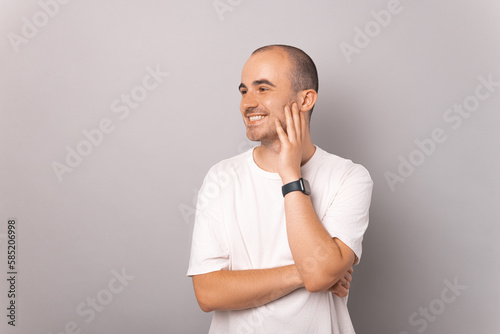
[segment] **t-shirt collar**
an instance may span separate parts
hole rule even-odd
[[[253,147],[247,151],[247,158],[250,164],[253,171],[260,175],[269,179],[276,179],[281,180],[279,173],[275,173],[266,171],[259,167],[255,162],[253,158],[253,152],[256,147]],[[315,151],[313,155],[301,168],[301,174],[309,170],[319,161],[321,157],[322,151],[318,146],[314,145],[316,147]]]

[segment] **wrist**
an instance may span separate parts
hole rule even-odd
[[[294,264],[290,266],[290,271],[288,276],[290,280],[291,284],[292,287],[297,288],[301,288],[305,286],[301,275],[296,265]]]
[[[281,176],[283,184],[284,185],[289,183],[292,182],[299,180],[301,177],[300,171],[299,173],[292,173]]]

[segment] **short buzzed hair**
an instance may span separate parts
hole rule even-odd
[[[300,91],[308,89],[312,89],[318,92],[319,88],[319,81],[316,67],[312,59],[302,50],[296,47],[285,45],[276,44],[274,45],[269,45],[261,47],[255,50],[251,55],[277,48],[284,50],[290,61],[292,69],[290,76],[291,84],[295,94]],[[314,105],[310,112],[311,115]]]

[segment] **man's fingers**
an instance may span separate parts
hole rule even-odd
[[[347,296],[349,292],[347,288],[346,290],[345,288],[341,286],[334,291],[332,291],[335,295],[339,297],[343,297]]]
[[[345,293],[340,294],[336,292],[334,292],[335,295],[341,298],[345,297],[349,294],[347,292]]]
[[[344,276],[344,277],[349,283],[349,285],[351,281],[352,283],[352,279],[353,267],[350,267]],[[350,288],[350,285],[349,286]]]
[[[300,116],[301,124],[300,122],[301,128],[301,141],[304,142],[306,130],[306,125],[304,112],[300,112]]]
[[[295,128],[296,138],[297,140],[301,140],[302,138],[302,133],[301,124],[302,126],[301,118],[300,118],[298,106],[296,102],[292,103],[292,115],[294,123]]]
[[[352,280],[352,275],[350,273],[346,273],[345,277],[344,275],[345,280],[347,280],[349,282],[353,281]]]
[[[282,144],[286,142],[287,138],[287,136],[280,123],[278,119],[275,119],[275,124],[277,133]]]
[[[290,141],[291,142],[295,141],[296,135],[295,127],[294,126],[294,122],[292,116],[291,111],[289,106],[285,106],[285,114],[287,129],[288,138]]]
[[[348,288],[345,287],[340,280],[338,282],[329,289],[327,290],[335,294],[336,296],[340,297],[344,297],[348,295]]]

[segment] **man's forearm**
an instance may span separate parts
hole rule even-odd
[[[327,289],[341,278],[344,274],[353,264],[354,260],[354,253],[338,240],[332,238],[326,230],[317,216],[309,197],[299,192],[295,191],[286,195],[285,200],[285,207],[287,231],[289,244],[294,260],[301,275],[305,283],[305,287],[310,291],[322,291]]]
[[[295,265],[266,269],[244,270],[235,270],[237,271],[224,270],[193,276],[193,284],[198,302],[203,311],[208,312],[216,310],[234,310],[243,309],[260,306],[284,296],[297,289],[304,286],[302,279]]]

